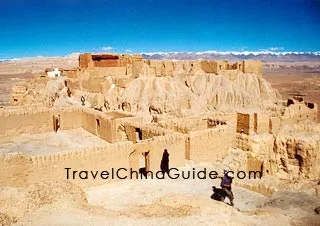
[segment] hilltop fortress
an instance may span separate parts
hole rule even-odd
[[[104,68],[105,72],[110,75],[125,75],[137,77],[142,75],[151,76],[172,76],[177,67],[181,67],[182,70],[193,72],[200,70],[204,71],[206,73],[222,74],[233,71],[241,71],[244,73],[251,73],[262,74],[262,65],[260,61],[252,60],[244,60],[233,64],[229,64],[228,61],[209,61],[205,60],[197,61],[180,61],[162,60],[164,61],[156,60],[143,60],[140,54],[129,55],[125,54],[110,55],[106,54],[100,55],[94,55],[87,53],[79,56],[79,68],[83,69]]]
[[[138,170],[143,167],[152,171],[158,171],[163,150],[168,149],[170,156],[170,166],[175,167],[204,162],[219,162],[236,169],[260,171],[263,176],[275,176],[279,178],[293,178],[316,179],[320,173],[320,168],[315,164],[320,160],[319,152],[320,148],[319,125],[313,123],[317,121],[317,104],[305,102],[302,97],[297,96],[283,101],[276,91],[263,79],[261,62],[253,60],[246,60],[230,64],[226,61],[211,61],[205,60],[191,61],[145,60],[139,55],[113,54],[92,54],[86,53],[79,56],[79,67],[71,70],[59,69],[61,73],[51,77],[44,72],[25,82],[18,83],[13,87],[10,102],[12,106],[0,108],[0,166],[1,178],[0,185],[23,187],[35,182],[46,180],[66,180],[65,168],[99,170],[107,170],[113,168],[132,168]],[[105,182],[106,181],[80,180],[76,182],[84,186]],[[266,194],[272,192],[268,187],[260,185],[255,190]]]

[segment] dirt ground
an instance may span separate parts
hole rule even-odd
[[[16,152],[20,152],[24,154],[40,154],[44,152],[47,153],[63,152],[69,150],[75,150],[78,148],[83,147],[102,146],[108,144],[106,141],[88,132],[82,128],[77,129],[67,130],[58,130],[57,133],[53,132],[49,132],[38,134],[22,134],[15,136],[4,136],[0,137],[0,154],[3,154]],[[41,147],[41,149],[38,148]]]
[[[320,202],[319,198],[303,192],[285,191],[279,191],[270,196],[266,196],[238,186],[233,186],[233,191],[235,198],[235,206],[231,207],[227,198],[224,203],[211,199],[213,185],[219,186],[221,179],[180,179],[175,180],[167,178],[163,179],[157,179],[126,180],[111,182],[104,185],[81,189],[71,183],[54,182],[50,184],[35,184],[25,189],[9,188],[0,188],[0,201],[2,209],[5,213],[8,221],[15,222],[15,225],[115,225],[119,226],[144,225],[161,225],[165,226],[172,225],[248,225],[252,226],[265,225],[300,225],[317,226],[320,221],[320,217],[313,210]],[[204,169],[199,164],[180,168],[180,170],[190,170],[194,167],[198,170]]]
[[[318,122],[320,122],[320,69],[317,67],[313,68],[309,68],[305,69],[301,68],[288,68],[266,69],[263,70],[263,75],[265,79],[271,83],[272,87],[279,91],[283,98],[288,98],[294,95],[300,95],[304,96],[305,101],[310,102],[316,103],[318,106]]]

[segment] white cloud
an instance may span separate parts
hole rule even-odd
[[[273,51],[277,51],[282,50],[285,48],[281,47],[271,47],[267,50]]]
[[[161,55],[165,55],[180,54],[178,53],[185,54],[191,54],[200,55],[204,54],[221,55],[227,55],[231,54],[236,55],[266,55],[266,54],[282,56],[284,55],[291,54],[299,55],[302,54],[308,54],[313,55],[320,56],[320,51],[310,52],[287,51],[286,52],[280,51],[263,50],[255,51],[225,51],[207,50],[209,51],[195,52],[142,52],[142,54],[148,55],[152,55],[150,56],[157,54]]]
[[[130,53],[132,52],[131,48],[129,48],[125,50],[125,52]]]
[[[110,46],[105,46],[100,48],[102,49],[100,50],[105,51],[110,51],[114,49]]]

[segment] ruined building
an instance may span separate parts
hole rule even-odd
[[[79,67],[71,70],[61,70],[61,76],[51,77],[41,75],[13,87],[10,102],[13,106],[0,109],[0,143],[2,147],[0,158],[0,185],[5,186],[27,186],[32,183],[44,180],[65,180],[65,168],[108,170],[112,168],[125,168],[140,169],[139,162],[144,161],[145,169],[153,171],[158,171],[163,150],[168,149],[170,156],[170,165],[175,167],[184,166],[187,161],[194,163],[224,161],[231,151],[239,151],[244,160],[238,164],[242,169],[262,171],[264,175],[275,175],[285,173],[295,177],[315,179],[320,172],[315,166],[320,157],[316,153],[319,148],[320,141],[309,144],[304,136],[294,138],[281,135],[286,124],[295,125],[303,121],[316,121],[317,107],[314,103],[305,103],[301,97],[295,97],[285,102],[279,102],[273,89],[262,79],[261,61],[246,60],[230,64],[226,61],[190,61],[144,60],[141,55],[113,54],[92,54],[86,53],[79,56]],[[105,182],[101,181],[76,181],[83,186]],[[21,150],[17,151],[12,143],[20,146]],[[39,150],[38,144],[43,144],[43,151]],[[226,107],[233,108],[230,112]]]

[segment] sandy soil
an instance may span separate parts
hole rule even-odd
[[[185,180],[181,179],[175,180],[167,178],[163,180],[155,179],[131,180],[123,180],[85,189],[85,193],[69,183],[65,184],[47,184],[33,185],[24,191],[8,188],[0,190],[0,204],[2,200],[4,210],[10,203],[4,198],[10,196],[12,202],[16,197],[27,203],[25,208],[19,205],[20,216],[15,218],[16,225],[139,225],[262,225],[301,225],[316,226],[320,220],[320,215],[316,215],[313,210],[320,202],[319,198],[300,192],[278,192],[271,196],[265,196],[240,187],[234,186],[235,204],[234,208],[228,205],[229,200],[219,202],[211,199],[211,185],[219,186],[220,180],[205,180],[193,179]],[[196,169],[201,169],[199,165]],[[190,167],[183,170],[191,169]],[[13,212],[18,210],[10,210]]]
[[[69,130],[60,130],[56,133],[54,132],[50,132],[38,134],[23,134],[16,136],[4,136],[0,137],[0,154],[8,153],[19,152],[26,154],[38,154],[58,152],[63,152],[69,150],[75,150],[82,147],[102,146],[108,143],[104,140],[92,134],[81,128],[77,129]]]

